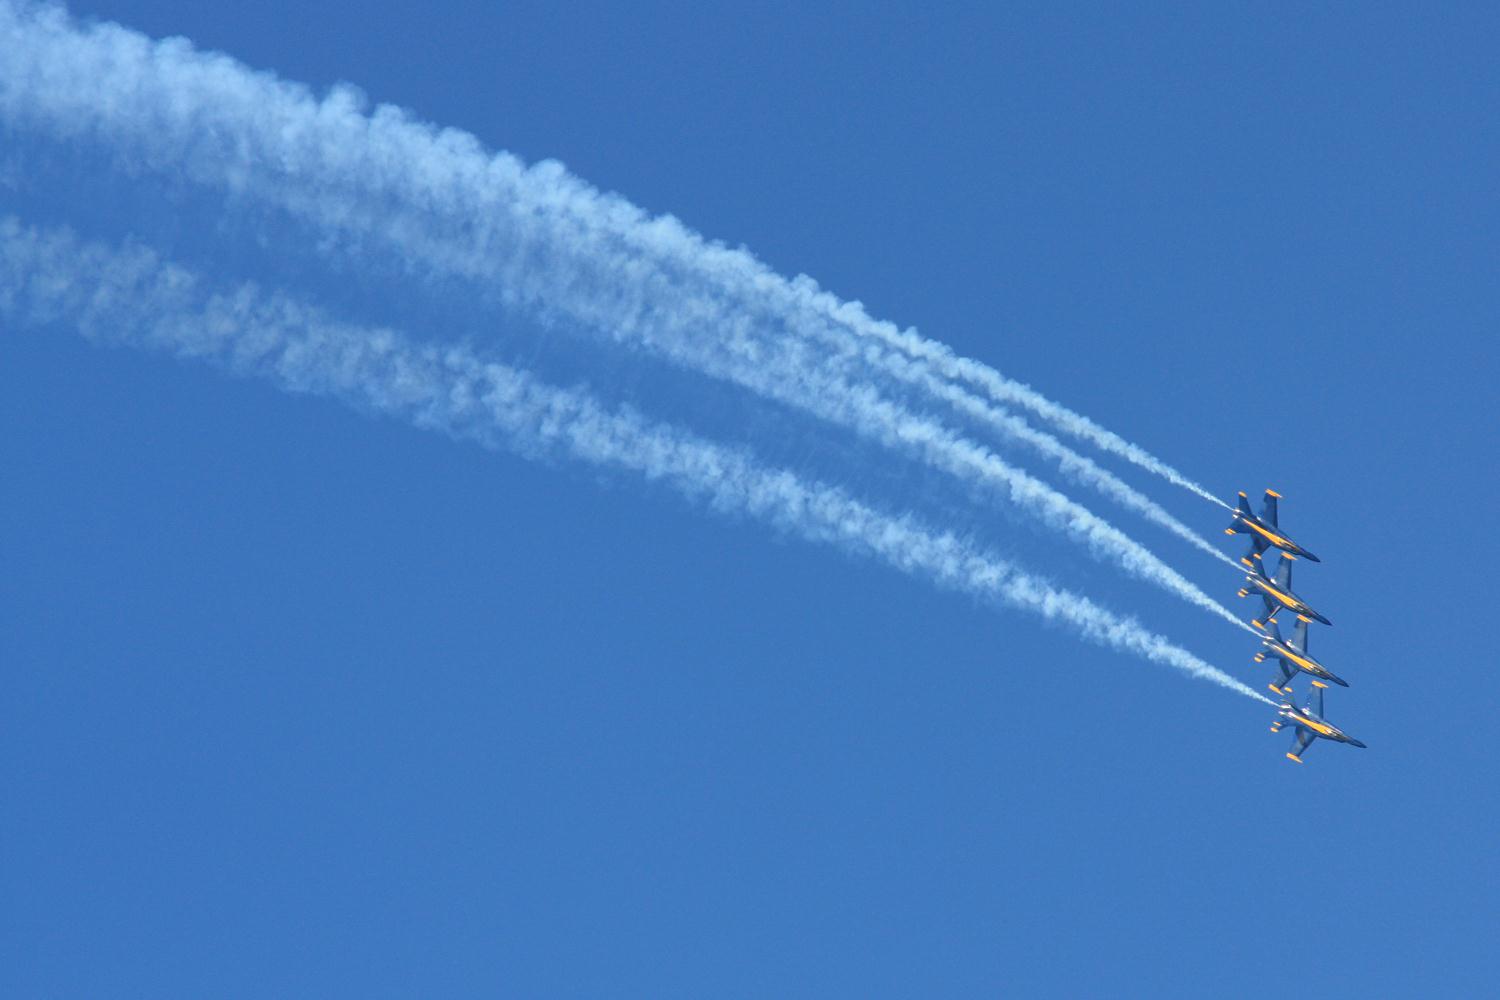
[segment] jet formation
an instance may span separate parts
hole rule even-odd
[[[1292,590],[1292,564],[1298,558],[1321,562],[1314,554],[1291,540],[1279,525],[1279,493],[1267,489],[1259,516],[1252,511],[1246,493],[1240,492],[1233,519],[1225,534],[1249,534],[1251,547],[1240,560],[1248,569],[1239,597],[1259,597],[1263,610],[1250,623],[1262,633],[1262,649],[1253,657],[1256,663],[1274,660],[1279,674],[1268,687],[1282,698],[1272,733],[1290,725],[1295,733],[1287,759],[1302,764],[1302,754],[1319,738],[1364,749],[1366,745],[1324,719],[1324,692],[1331,683],[1346,688],[1350,685],[1309,654],[1308,629],[1314,621],[1328,626],[1332,623]],[[1302,708],[1297,708],[1291,681],[1300,674],[1310,678],[1311,690]],[[1297,619],[1290,639],[1283,638],[1276,616],[1285,610]],[[1274,575],[1268,574],[1264,562],[1265,553],[1272,549],[1278,550],[1278,562]]]

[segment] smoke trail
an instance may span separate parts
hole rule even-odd
[[[274,201],[364,244],[373,232],[418,269],[455,273],[497,284],[502,301],[540,313],[561,312],[576,322],[651,346],[669,357],[912,452],[957,476],[980,480],[1106,559],[1244,628],[1236,617],[1113,526],[994,456],[881,400],[847,375],[850,360],[924,389],[1057,462],[1063,473],[1100,491],[1230,565],[1231,561],[1147,498],[1046,434],[936,378],[924,358],[946,377],[984,367],[954,358],[947,349],[869,318],[856,303],[842,303],[805,278],[787,282],[746,253],[706,242],[670,218],[652,219],[620,198],[601,194],[549,162],[527,169],[512,156],[487,156],[470,135],[431,129],[386,106],[365,117],[356,94],[337,89],[321,104],[302,89],[247,70],[227,57],[199,54],[181,39],[157,43],[113,25],[78,30],[55,8],[23,8],[20,15],[0,1],[0,30],[7,41],[0,64],[0,107],[17,120],[43,119],[55,129],[126,141],[150,165],[184,168],[194,177]],[[839,357],[812,356],[793,343],[769,341],[764,331],[778,326],[835,350]],[[995,375],[991,382],[1014,389],[1006,399],[1034,408],[1041,396]]]
[[[341,91],[317,105],[303,89],[250,73],[226,57],[201,55],[180,39],[157,43],[113,25],[76,32],[59,11],[43,8],[5,22],[0,5],[0,24],[8,41],[0,103],[14,118],[45,117],[64,132],[93,130],[132,141],[149,160],[275,199],[330,226],[380,233],[421,266],[495,278],[503,300],[543,314],[559,310],[593,328],[624,331],[677,362],[726,379],[919,456],[958,477],[982,483],[1105,559],[1248,631],[1248,626],[1134,540],[1085,508],[971,442],[892,404],[792,338],[765,337],[764,301],[815,293],[807,280],[785,282],[746,254],[706,243],[670,219],[647,220],[634,206],[592,190],[552,164],[526,170],[511,156],[484,157],[471,137],[432,131],[385,107],[366,119]],[[1067,474],[1095,486],[1221,558],[1206,542],[1103,470],[1001,410],[971,405],[966,409],[1056,460]],[[485,252],[465,254],[460,241],[433,227],[433,212],[393,213],[386,198],[448,208],[447,221],[468,220]],[[920,371],[906,371],[885,358],[880,367],[941,391],[953,403],[975,402]],[[752,290],[744,302],[705,292],[704,275]],[[802,322],[803,334],[847,348],[834,331]]]
[[[810,304],[862,334],[928,363],[946,378],[979,387],[995,402],[1012,404],[1030,411],[1062,431],[1132,463],[1229,510],[1235,509],[1166,463],[1080,414],[1047,398],[1026,384],[1007,378],[990,366],[957,355],[945,344],[922,337],[913,329],[902,331],[891,323],[872,319],[858,302],[842,302],[830,293],[822,292],[809,280],[802,288]]]
[[[957,411],[978,421],[1011,441],[1025,446],[1054,462],[1065,476],[1093,488],[1117,503],[1166,529],[1205,553],[1239,570],[1239,565],[1147,497],[1092,461],[1069,448],[1051,435],[1037,430],[1024,420],[995,405],[934,377],[928,372],[908,372],[903,377],[922,387],[931,395],[948,403]],[[885,365],[896,365],[895,359],[886,359]]]
[[[721,511],[757,517],[812,541],[831,544],[995,604],[1027,610],[1068,626],[1090,641],[1170,666],[1268,704],[1270,699],[1129,619],[1121,619],[1081,596],[1059,589],[948,534],[936,534],[912,518],[887,516],[833,487],[759,465],[746,455],[623,408],[611,411],[582,390],[552,387],[519,370],[485,361],[462,347],[416,346],[396,332],[338,323],[312,307],[244,285],[227,294],[213,294],[198,277],[140,247],[117,251],[79,241],[64,231],[33,230],[10,218],[0,219],[0,313],[26,322],[74,324],[91,338],[166,351],[271,381],[286,390],[332,397],[365,411],[394,417],[456,437],[531,455],[554,455],[637,473]]]

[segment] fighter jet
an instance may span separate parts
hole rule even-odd
[[[1255,627],[1264,630],[1282,608],[1288,608],[1303,621],[1316,620],[1328,625],[1333,623],[1317,612],[1294,594],[1291,589],[1291,559],[1284,553],[1279,562],[1275,579],[1268,578],[1262,563],[1258,561],[1253,564],[1252,572],[1245,576],[1249,586],[1240,590],[1237,595],[1244,597],[1256,592],[1262,598],[1264,609],[1260,617],[1251,622]]]
[[[1347,688],[1347,683],[1310,656],[1308,652],[1308,622],[1300,619],[1289,642],[1283,639],[1275,622],[1269,623],[1269,634],[1262,641],[1266,648],[1254,657],[1255,663],[1264,662],[1268,656],[1277,660],[1280,673],[1278,680],[1268,685],[1272,691],[1284,695],[1291,695],[1290,681],[1298,671],[1311,675],[1313,687],[1322,688],[1331,682]]]
[[[1251,535],[1250,551],[1240,561],[1249,567],[1260,561],[1265,550],[1271,546],[1289,555],[1304,557],[1314,562],[1321,562],[1314,554],[1291,541],[1280,530],[1278,524],[1278,502],[1281,495],[1267,488],[1260,517],[1253,514],[1246,494],[1242,490],[1238,495],[1238,506],[1231,525],[1225,529],[1225,534],[1247,533]]]
[[[1349,736],[1323,719],[1323,687],[1314,687],[1304,708],[1298,709],[1291,701],[1283,702],[1279,707],[1278,720],[1270,727],[1273,734],[1286,725],[1297,727],[1291,751],[1285,755],[1294,762],[1303,763],[1301,756],[1315,739],[1320,738],[1348,744],[1360,748],[1366,748],[1365,744]]]

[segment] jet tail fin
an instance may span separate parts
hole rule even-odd
[[[1251,510],[1248,499],[1245,493],[1241,491],[1238,496],[1238,513],[1231,523],[1225,530],[1225,534],[1235,534],[1241,532],[1241,517],[1250,518],[1254,516]]]
[[[1278,527],[1278,510],[1280,494],[1268,488],[1265,492],[1261,519],[1273,527]]]
[[[1292,645],[1304,653],[1308,652],[1308,632],[1309,624],[1305,619],[1299,618],[1294,630],[1292,641]]]
[[[1256,576],[1267,582],[1272,582],[1270,575],[1266,571],[1264,561],[1260,559],[1253,559],[1248,567],[1249,571]]]
[[[1280,643],[1284,642],[1280,632],[1278,623],[1273,620],[1268,623],[1268,631],[1271,638]]]
[[[1282,553],[1278,563],[1275,579],[1277,586],[1285,592],[1290,594],[1292,585],[1291,577],[1292,567],[1292,560],[1286,553]]]

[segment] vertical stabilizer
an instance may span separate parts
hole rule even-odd
[[[1306,620],[1299,618],[1295,627],[1291,643],[1295,648],[1304,653],[1308,652],[1308,638],[1309,624]]]
[[[1261,520],[1273,528],[1278,527],[1278,502],[1280,498],[1280,494],[1268,488],[1264,495]]]

